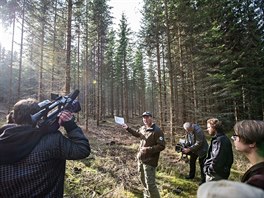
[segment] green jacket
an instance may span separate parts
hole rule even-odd
[[[155,124],[154,124],[150,127],[152,128],[147,128],[144,126],[140,127],[138,130],[134,130],[130,128],[126,130],[134,136],[140,138],[140,144],[139,151],[137,155],[138,160],[142,161],[142,163],[155,167],[159,166],[158,165],[159,156],[161,151],[165,149],[165,144],[164,135],[160,128]],[[148,147],[145,153],[140,152],[140,148],[142,148],[143,147]]]

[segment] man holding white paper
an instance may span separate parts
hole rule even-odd
[[[138,155],[137,153],[138,165],[140,174],[140,178],[142,183],[144,187],[144,198],[160,198],[160,196],[156,183],[155,179],[156,169],[161,151],[165,149],[165,144],[164,135],[160,128],[153,122],[152,118],[152,114],[149,112],[144,112],[142,115],[144,125],[137,130],[130,128],[124,123],[122,125],[124,129],[125,129],[134,136],[140,138],[140,145]]]

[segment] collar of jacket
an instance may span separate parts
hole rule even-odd
[[[153,123],[150,128],[145,127],[146,129],[146,131],[154,131],[155,127],[155,124]]]

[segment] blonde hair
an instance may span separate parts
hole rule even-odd
[[[210,119],[209,120],[208,118],[207,123],[211,125],[212,129],[213,128],[218,132],[223,132],[223,129],[222,122],[217,119],[218,118],[212,118]]]

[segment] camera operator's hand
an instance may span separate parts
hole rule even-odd
[[[183,154],[187,154],[192,150],[189,148],[183,148],[182,151]]]
[[[72,114],[71,112],[66,110],[67,111],[62,111],[59,115],[59,119],[58,121],[61,126],[63,126],[67,133],[71,132],[72,131],[76,128],[78,127],[74,120],[73,112]]]
[[[58,122],[60,126],[63,126],[64,123],[69,121],[73,119],[73,116],[71,112],[66,110],[64,111],[62,111],[58,116],[59,118]]]

